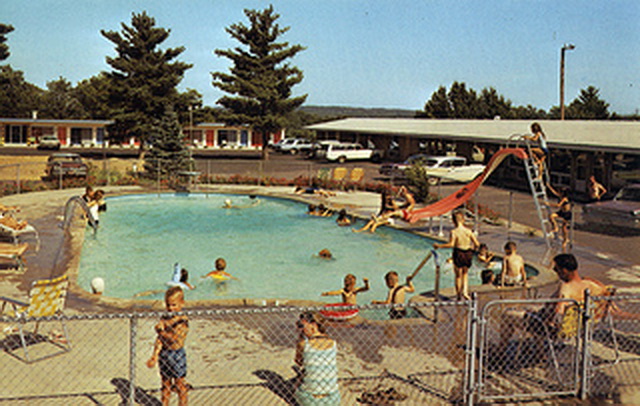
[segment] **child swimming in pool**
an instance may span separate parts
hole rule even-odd
[[[407,277],[405,285],[400,285],[398,273],[394,271],[390,271],[385,276],[385,281],[389,290],[387,299],[383,301],[372,301],[371,304],[385,304],[404,305],[405,297],[405,293],[413,293],[415,290],[411,276]],[[398,306],[400,307],[394,307],[389,310],[389,315],[391,319],[400,319],[406,317],[407,313],[406,308]]]
[[[189,273],[186,269],[181,267],[179,263],[174,263],[174,270],[173,275],[171,281],[167,282],[167,285],[172,286],[179,286],[183,289],[193,290],[196,287],[188,282]]]
[[[368,291],[370,287],[369,282],[367,278],[363,278],[364,286],[356,289],[356,277],[352,274],[347,274],[344,279],[344,286],[342,289],[333,291],[323,292],[320,296],[333,296],[342,295],[342,303],[353,305],[357,305],[356,294]]]
[[[160,372],[162,385],[161,397],[163,405],[168,405],[172,389],[177,392],[179,399],[179,405],[186,406],[188,402],[188,386],[186,382],[187,364],[186,353],[184,349],[184,345],[189,328],[188,316],[167,314],[163,316],[155,328],[157,335],[152,355],[146,364],[150,369],[158,364]],[[166,310],[171,313],[182,311],[184,304],[184,294],[180,286],[172,286],[165,294],[165,300]]]
[[[226,261],[222,258],[217,258],[215,262],[215,270],[208,273],[201,278],[204,278],[210,277],[217,283],[223,282],[230,279],[237,280],[237,279],[225,271],[226,267]]]

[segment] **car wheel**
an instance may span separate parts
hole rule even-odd
[[[381,161],[382,160],[380,155],[379,154],[375,154],[371,156],[371,161],[375,163],[380,163]]]
[[[296,149],[291,149],[290,154],[292,155],[296,155],[298,154],[298,150]]]
[[[341,164],[342,164],[346,162],[346,158],[345,156],[341,156],[336,160]]]
[[[435,177],[429,177],[428,180],[428,184],[432,186],[436,186],[438,183],[438,181],[439,179]]]

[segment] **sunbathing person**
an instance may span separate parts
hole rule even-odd
[[[367,278],[363,278],[364,286],[356,289],[356,277],[352,274],[347,274],[344,279],[344,287],[338,290],[323,292],[320,296],[334,296],[341,295],[342,299],[342,303],[350,305],[357,305],[356,296],[359,293],[365,292],[369,290],[369,282]]]
[[[18,206],[6,206],[0,203],[0,213],[4,214],[8,212],[19,212],[20,210]]]
[[[336,193],[331,191],[322,189],[316,186],[312,186],[308,187],[298,186],[294,189],[294,193],[298,195],[307,194],[311,194],[326,198],[336,196]]]

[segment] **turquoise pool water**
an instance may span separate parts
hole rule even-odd
[[[353,273],[358,279],[358,286],[362,285],[362,277],[370,278],[371,290],[359,295],[359,303],[367,303],[375,299],[385,299],[387,292],[383,277],[388,270],[397,270],[402,280],[411,272],[430,250],[433,241],[386,227],[379,228],[376,234],[353,234],[350,227],[337,227],[335,217],[323,218],[306,216],[306,205],[284,199],[259,197],[261,203],[255,207],[242,209],[222,209],[224,199],[230,199],[238,205],[252,202],[247,196],[215,194],[163,195],[150,194],[108,198],[108,211],[101,214],[99,231],[96,236],[87,233],[83,248],[78,279],[80,285],[88,291],[92,277],[100,276],[106,281],[105,295],[120,298],[131,298],[143,291],[166,289],[166,282],[171,279],[174,263],[178,262],[191,273],[189,280],[197,289],[186,292],[186,300],[243,298],[258,299],[298,299],[337,302],[339,297],[321,297],[320,292],[342,288],[344,274]],[[226,258],[228,272],[239,279],[218,285],[209,278],[200,278],[211,270],[217,257]],[[418,293],[433,289],[434,263],[430,260],[413,282]],[[450,265],[443,265],[441,287],[453,287],[453,274]],[[313,255],[328,247],[335,259],[326,261]],[[470,283],[479,284],[479,269],[473,268],[470,273]],[[162,297],[162,292],[145,297],[157,300]],[[445,258],[451,254],[447,250],[441,250]]]

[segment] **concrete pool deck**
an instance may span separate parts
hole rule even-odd
[[[26,219],[39,230],[42,246],[38,253],[28,257],[27,270],[23,273],[0,270],[0,296],[25,297],[33,280],[50,276],[57,252],[64,240],[60,223],[64,205],[70,197],[82,194],[82,189],[61,190],[10,196],[0,199],[3,204],[21,206],[20,216]],[[290,198],[304,202],[322,202],[336,209],[344,207],[351,213],[366,218],[379,209],[379,195],[365,192],[338,192],[337,196],[326,199],[320,199],[314,196],[294,195],[292,187],[267,187],[224,185],[201,187],[199,192],[252,194]],[[114,371],[114,367],[101,365],[96,348],[113,348],[113,353],[122,352],[122,342],[111,341],[108,336],[92,338],[97,341],[75,339],[72,354],[78,360],[73,366],[78,372],[86,371],[85,379],[90,383],[95,382],[104,392],[112,389],[108,381],[115,376],[127,376],[124,371]],[[111,312],[121,312],[133,303],[124,304],[105,298],[97,298],[76,288],[70,292],[65,312],[66,315]],[[590,247],[577,247],[573,250],[579,259],[582,273],[601,279],[610,277],[608,271],[621,265],[620,261],[595,255]],[[527,236],[529,227],[516,222],[512,229],[511,238],[518,243],[520,253],[530,262],[539,262],[547,248],[541,238]],[[30,381],[22,384],[28,388],[33,385],[32,391],[37,390],[36,382],[47,382],[54,387],[58,383],[47,368],[41,368],[34,372],[29,366],[8,356],[4,367],[16,371],[29,372]],[[505,228],[488,224],[480,224],[479,239],[487,243],[492,251],[500,252],[502,246],[507,239]],[[281,361],[274,369],[283,376],[290,372],[291,348],[281,349]],[[155,193],[155,191],[136,187],[106,187],[108,194],[145,193]],[[146,371],[141,378],[140,385],[144,387],[156,387],[158,383],[155,371]],[[77,322],[71,337],[93,336],[96,332],[90,327]],[[235,347],[232,334],[237,332],[234,324],[228,327],[229,340],[216,345],[220,348],[229,348],[229,356],[235,356],[231,350]],[[152,321],[141,327],[142,339],[148,344],[152,339]],[[244,359],[240,356],[238,368],[233,370],[252,371],[252,358]],[[414,231],[423,232],[429,227],[422,224],[413,227],[398,221],[397,228],[409,228]],[[126,337],[126,327],[119,326],[112,329],[104,328],[114,335],[118,331],[120,335]],[[614,283],[627,289],[635,289],[632,283],[619,280]],[[39,364],[59,368],[56,357]],[[449,361],[444,357],[438,357],[433,364],[447,366]],[[221,372],[227,370],[228,360],[222,358],[218,364]],[[74,262],[67,252],[64,258],[57,258],[63,263]],[[446,236],[451,226],[449,221],[445,221],[443,230]],[[203,325],[201,334],[204,338],[211,328]],[[162,304],[157,301],[149,308],[162,309]],[[418,287],[419,291],[429,291],[431,287]],[[192,345],[207,348],[204,344],[197,342]],[[67,404],[63,397],[58,404]],[[407,353],[407,359],[411,359],[412,353]],[[546,290],[539,294],[546,297]],[[274,395],[274,404],[279,399]],[[196,327],[193,334],[194,340],[196,336]],[[260,357],[258,352],[252,357]],[[194,354],[199,350],[193,347]],[[93,371],[100,370],[100,375]],[[520,213],[524,216],[531,213]]]

